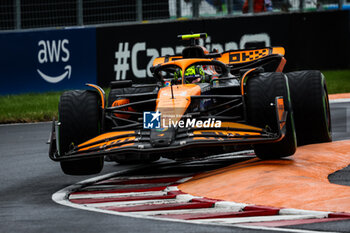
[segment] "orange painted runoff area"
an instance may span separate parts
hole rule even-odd
[[[333,94],[329,95],[329,99],[333,100],[334,99],[350,99],[350,93],[341,93],[337,94]]]
[[[324,211],[350,212],[350,187],[335,184],[331,184],[328,180],[328,175],[349,165],[350,163],[350,140],[327,143],[302,146],[298,148],[296,154],[291,157],[279,160],[262,161],[257,158],[253,159],[210,172],[199,174],[189,181],[179,186],[181,191],[197,196],[249,204],[300,209]]]

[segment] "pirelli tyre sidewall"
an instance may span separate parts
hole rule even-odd
[[[281,141],[274,143],[265,143],[253,145],[255,153],[260,159],[273,159],[290,156],[294,154],[296,150],[296,138],[294,126],[293,112],[290,97],[287,77],[282,73],[263,73],[253,77],[249,77],[246,83],[246,103],[247,119],[249,124],[263,128],[269,128],[276,132],[278,129],[277,118],[274,105],[276,96],[283,96],[285,109],[287,111],[286,132],[285,136]]]
[[[62,155],[69,151],[71,148],[96,136],[100,133],[100,106],[98,94],[96,92],[87,90],[75,90],[65,92],[61,95],[59,105],[59,121],[60,123],[58,135],[59,145],[59,153]],[[83,159],[68,161],[64,161],[60,162],[62,170],[65,174],[72,175],[84,175],[97,174],[102,170],[104,161],[103,157],[97,157],[95,158]]]
[[[293,105],[294,115],[298,145],[303,145],[315,143],[330,142],[332,140],[331,117],[326,82],[325,78],[321,72],[316,70],[307,70],[305,71],[300,71],[287,73],[291,95],[292,105]]]

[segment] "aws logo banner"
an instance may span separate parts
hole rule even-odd
[[[96,83],[96,47],[95,30],[85,29],[86,30],[72,29],[68,30],[63,30],[52,33],[48,36],[41,37],[36,43],[36,58],[37,62],[36,69],[36,75],[43,81],[48,84],[58,86],[64,86],[70,88],[82,88],[85,83],[90,82]]]
[[[51,74],[46,74],[38,68],[37,71],[40,76],[46,81],[50,83],[57,83],[61,81],[67,77],[69,79],[71,75],[72,71],[72,65],[68,64],[70,56],[69,45],[69,39],[64,39],[62,40],[41,40],[37,43],[40,48],[38,55],[38,59],[39,63],[44,65],[62,62],[67,64],[64,69],[60,75],[54,76]]]
[[[0,94],[11,94],[31,92],[39,92],[58,91],[70,89],[79,89],[84,88],[85,83],[97,83],[96,66],[96,30],[92,28],[79,28],[77,29],[65,29],[34,31],[0,34],[0,62],[1,66],[0,83]]]

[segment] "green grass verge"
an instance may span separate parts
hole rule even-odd
[[[36,93],[30,94],[12,95],[0,96],[0,123],[8,123],[31,122],[50,121],[54,116],[57,119],[58,106],[59,98],[62,92],[49,92],[51,93],[35,94]]]
[[[62,92],[50,92],[52,93],[30,94],[12,95],[0,96],[0,124],[9,123],[27,122],[31,122],[50,121],[54,116],[57,120],[58,110],[58,106],[59,98]],[[350,70],[340,70],[338,71],[323,71],[326,78],[328,90],[329,94],[340,93],[346,93],[350,92]],[[108,90],[106,90],[106,94],[108,95]]]
[[[326,78],[327,86],[329,94],[344,93],[349,93],[350,91],[350,70],[336,70],[332,71],[324,71],[322,72]]]

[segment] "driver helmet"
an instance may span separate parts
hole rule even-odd
[[[205,80],[205,73],[202,67],[198,65],[198,66],[193,65],[186,69],[184,77],[185,79],[185,83],[195,83],[204,82]],[[183,70],[179,69],[174,73],[174,77],[175,83],[181,83],[182,77],[182,71]]]
[[[202,67],[203,66],[197,65],[198,66],[193,65],[186,69],[184,76],[186,84],[187,83],[195,83],[204,82],[205,78],[205,73]]]

